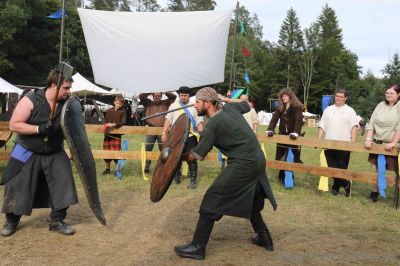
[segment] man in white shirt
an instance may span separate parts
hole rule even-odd
[[[168,113],[165,118],[162,135],[162,142],[165,142],[167,133],[170,127],[174,124],[181,114],[186,113],[190,119],[190,132],[185,144],[183,152],[187,152],[193,148],[197,146],[198,142],[197,137],[199,132],[203,131],[203,118],[198,116],[196,109],[194,107],[190,107],[184,109],[173,112]],[[184,86],[179,88],[177,92],[179,95],[179,99],[170,105],[169,110],[170,110],[186,106],[189,104],[190,96],[190,88]],[[197,187],[197,161],[188,161],[189,174],[190,178],[190,183],[188,186],[189,189],[193,189]],[[178,185],[181,181],[181,173],[180,169],[182,161],[178,164],[178,169],[175,175],[175,181]]]
[[[336,103],[326,108],[318,125],[319,127],[318,138],[321,139],[325,135],[324,139],[329,140],[349,141],[354,142],[356,141],[357,126],[358,124],[356,112],[351,107],[346,104],[347,96],[347,91],[344,89],[336,89],[334,97]],[[327,149],[325,153],[328,167],[347,169],[348,167],[350,156],[350,152],[341,150]],[[331,193],[336,196],[339,193],[340,187],[344,188],[346,197],[351,196],[351,180],[349,180],[333,177],[334,182],[332,186]]]
[[[258,124],[258,117],[257,113],[250,103],[246,94],[242,94],[240,97],[240,99],[249,102],[249,103],[251,107],[250,111],[244,114],[243,115],[245,119],[248,123],[254,132],[255,133],[257,132]]]

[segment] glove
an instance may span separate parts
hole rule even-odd
[[[51,134],[54,128],[54,124],[50,121],[49,121],[46,123],[38,125],[38,133],[41,135],[47,135]]]
[[[274,134],[274,132],[270,130],[267,130],[266,133],[268,137],[272,137]]]
[[[297,139],[299,135],[296,133],[290,133],[289,136],[290,139],[295,140]]]

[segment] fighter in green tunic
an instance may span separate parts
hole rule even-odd
[[[176,246],[175,251],[179,256],[200,259],[205,259],[205,251],[214,223],[226,215],[250,219],[251,223],[256,234],[252,239],[253,243],[272,251],[273,245],[270,234],[260,212],[264,206],[264,199],[268,198],[275,211],[277,205],[266,175],[266,162],[265,157],[254,133],[242,115],[250,110],[249,104],[245,101],[221,98],[214,89],[207,87],[197,91],[195,107],[199,115],[205,115],[211,119],[205,124],[200,143],[187,154],[183,156],[185,160],[202,160],[214,146],[222,151],[227,157],[228,166],[222,171],[205,194],[199,210],[200,215],[192,241],[185,245]],[[221,99],[227,102],[221,109],[219,103]]]

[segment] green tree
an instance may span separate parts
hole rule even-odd
[[[383,71],[385,82],[385,84],[387,87],[391,85],[396,83],[400,83],[400,62],[399,53],[396,52],[393,56],[393,59],[387,64],[386,65]]]
[[[208,10],[212,10],[216,7],[216,2],[212,0],[169,0],[167,4],[167,7],[168,11],[175,11],[173,12],[180,11],[191,11]]]
[[[152,12],[159,11],[161,7],[160,6],[157,2],[157,0],[133,0],[132,2],[133,10],[137,11],[138,12]]]
[[[315,72],[312,83],[310,87],[310,92],[308,102],[308,108],[313,112],[320,112],[321,100],[321,96],[325,94],[332,94],[336,88],[342,87],[347,88],[351,86],[351,82],[359,78],[360,68],[357,64],[358,59],[356,55],[346,48],[342,42],[342,30],[340,27],[334,10],[327,5],[323,7],[321,14],[318,18],[316,23],[320,29],[319,38],[319,50],[318,57],[315,63]]]
[[[26,4],[22,1],[4,1],[0,2],[0,75],[9,70],[13,68],[13,64],[9,57],[10,53],[14,50],[14,37],[16,33],[26,26],[28,18],[28,12]]]
[[[298,68],[298,63],[296,57],[301,53],[301,49],[304,45],[303,35],[301,29],[299,20],[294,9],[290,8],[287,13],[287,15],[281,26],[278,43],[277,50],[276,50],[279,63],[277,66],[277,71],[281,73],[281,78],[278,79],[277,86],[281,88],[282,87],[292,87],[297,88],[299,87]]]
[[[8,52],[8,59],[14,67],[4,73],[4,77],[12,83],[32,85],[42,85],[50,69],[55,67],[58,63],[58,57],[59,53],[58,49],[60,29],[60,20],[56,20],[45,17],[54,12],[60,8],[58,1],[53,0],[49,1],[16,1],[18,7],[22,10],[26,17],[26,23],[14,34],[11,47]]]
[[[314,68],[316,60],[317,60],[320,48],[320,37],[319,33],[320,27],[314,23],[309,28],[304,30],[304,34],[306,38],[306,42],[304,42],[302,49],[301,54],[298,55],[298,61],[300,73],[302,88],[303,86],[303,101],[305,109],[307,110],[309,94],[309,91],[315,70]]]

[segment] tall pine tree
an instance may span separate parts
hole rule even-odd
[[[290,8],[287,13],[287,15],[281,26],[278,43],[277,50],[277,55],[279,63],[277,67],[279,72],[281,73],[281,77],[277,81],[277,86],[281,88],[284,87],[292,87],[296,90],[300,84],[298,74],[299,73],[298,66],[297,57],[301,52],[304,42],[299,20],[294,9]]]
[[[383,71],[384,76],[385,80],[385,85],[388,86],[389,86],[396,83],[400,83],[400,62],[399,53],[396,52],[394,55],[392,60],[387,64],[386,65]]]

